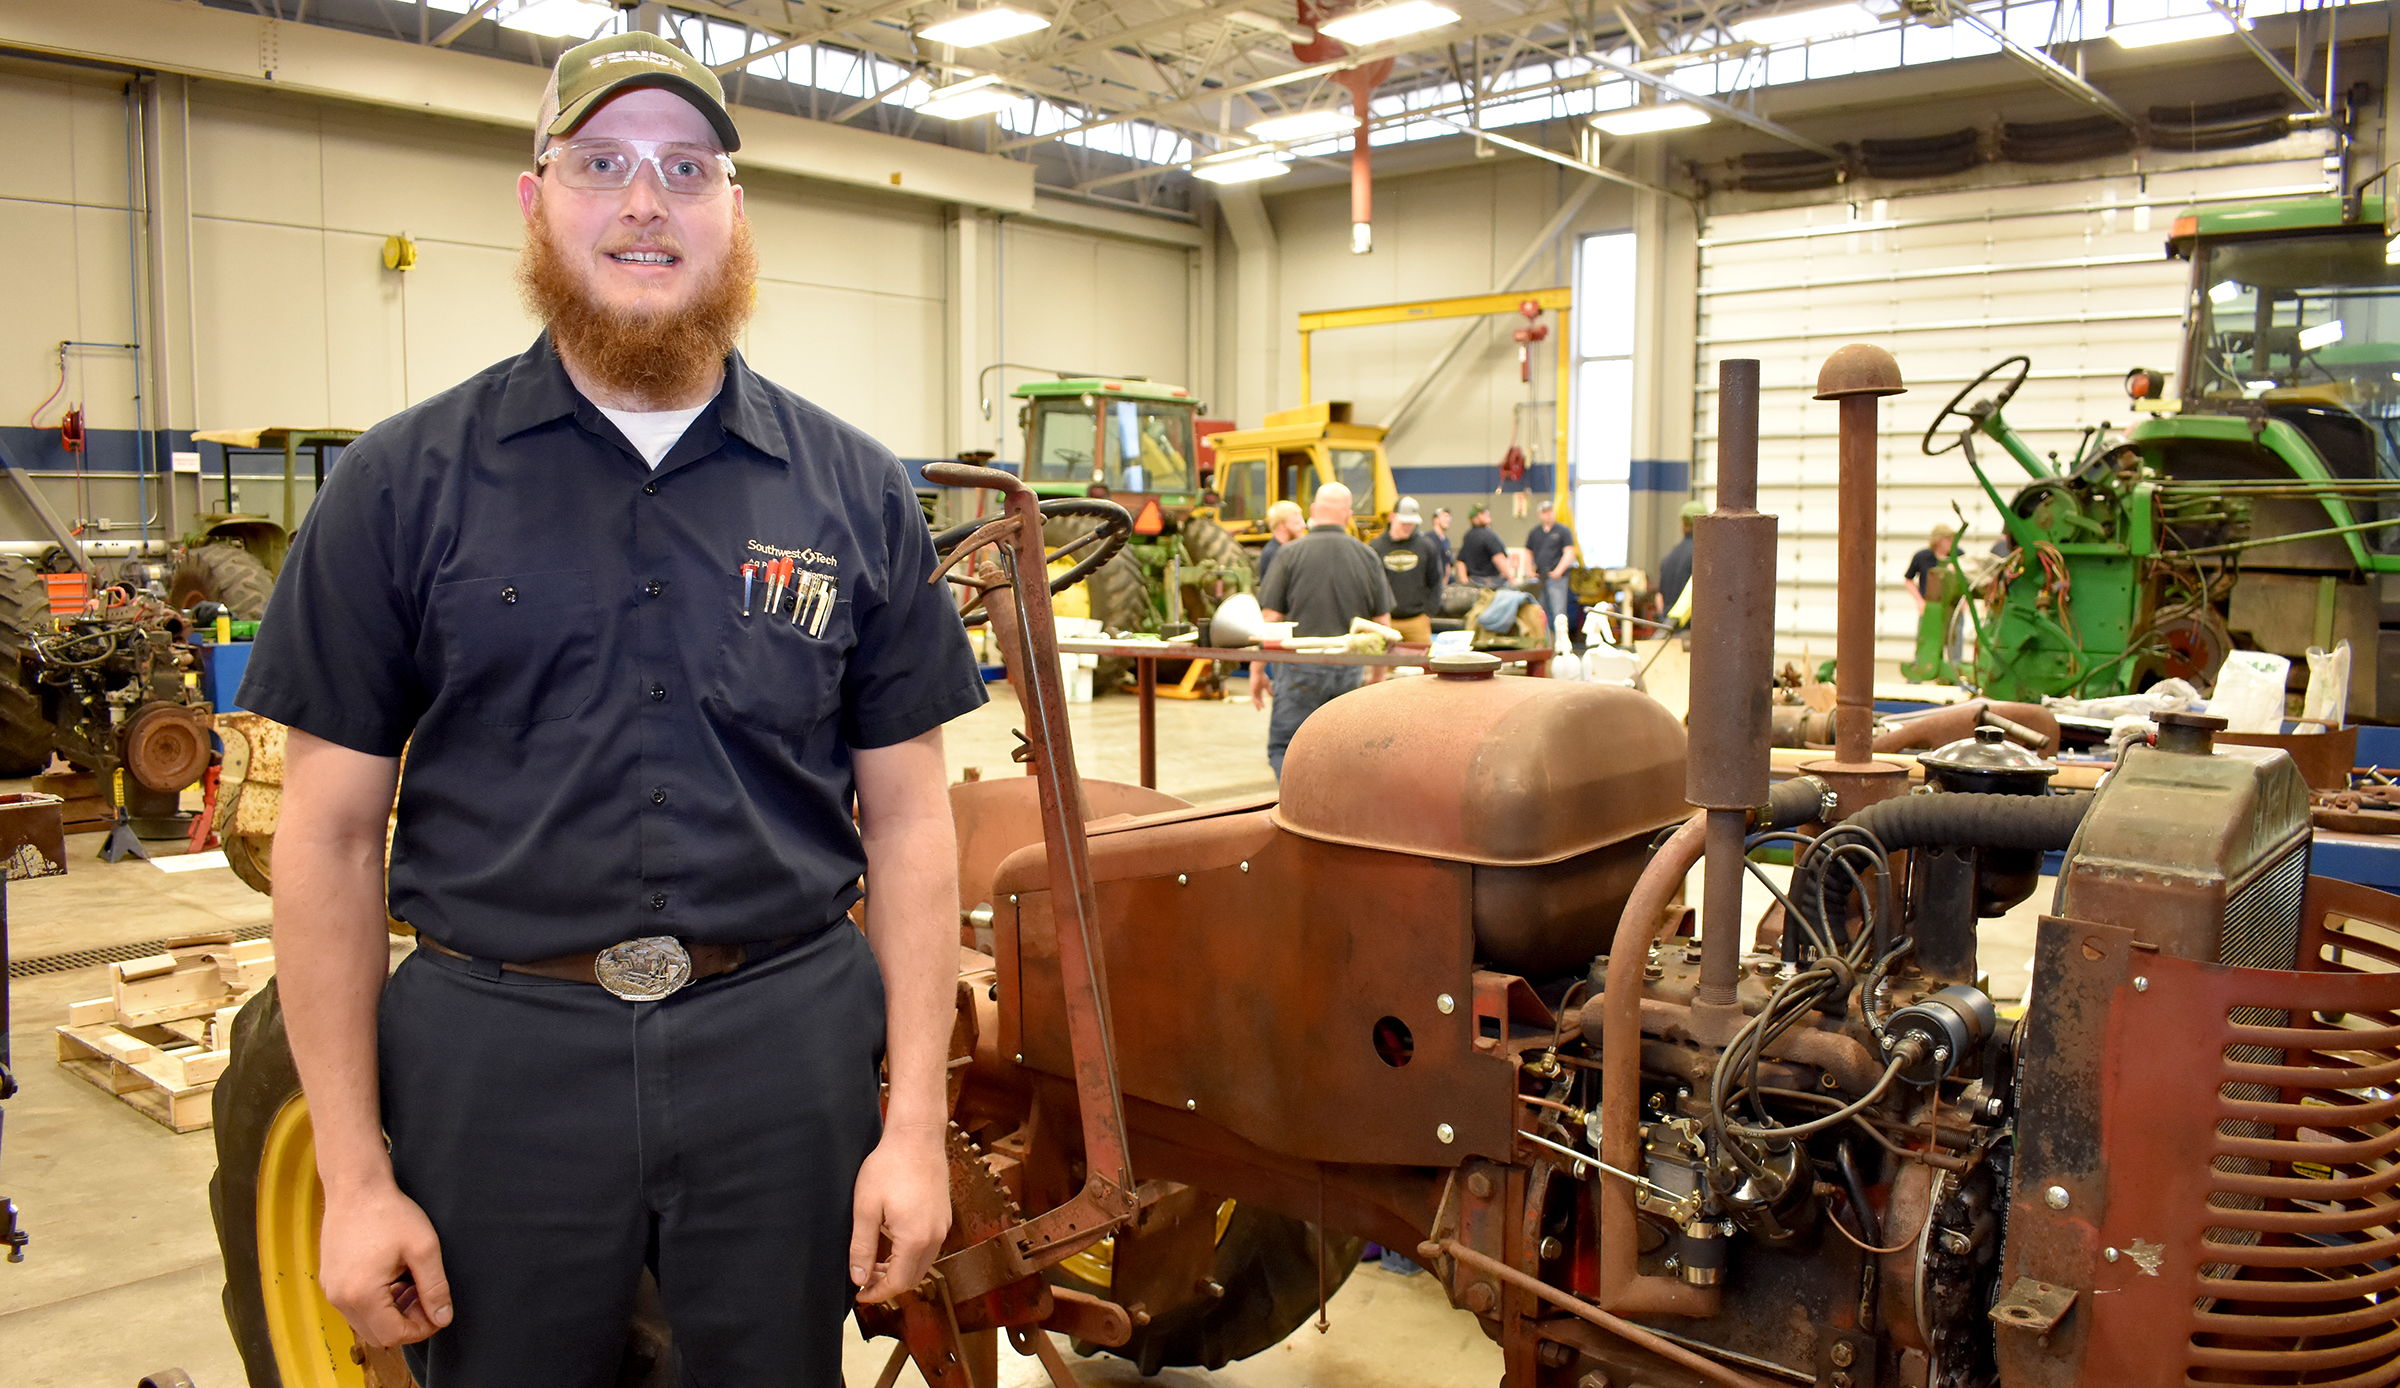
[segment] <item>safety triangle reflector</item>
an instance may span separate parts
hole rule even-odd
[[[1133,526],[1133,532],[1144,535],[1156,535],[1162,532],[1164,525],[1163,513],[1157,500],[1154,498],[1147,501],[1135,520]]]

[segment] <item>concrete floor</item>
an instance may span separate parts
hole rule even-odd
[[[218,1305],[223,1282],[205,1192],[216,1161],[208,1130],[178,1136],[58,1068],[51,1031],[71,1001],[108,992],[104,966],[21,979],[11,985],[13,1049],[22,1092],[9,1102],[0,1192],[16,1199],[34,1241],[23,1265],[0,1265],[0,1384],[10,1388],[130,1388],[146,1373],[179,1366],[202,1388],[236,1388],[245,1382]],[[1494,1383],[1500,1357],[1469,1316],[1450,1309],[1432,1279],[1365,1266],[1330,1303],[1331,1333],[1302,1329],[1282,1345],[1213,1374],[1170,1370],[1154,1381],[1178,1388],[1446,1388]],[[11,954],[18,959],[266,921],[269,904],[220,868],[171,875],[143,862],[98,862],[99,834],[69,839],[69,875],[8,886]],[[1160,702],[1159,788],[1204,804],[1273,790],[1263,753],[1267,717],[1239,698],[1220,703]],[[1132,698],[1110,697],[1070,710],[1081,769],[1089,776],[1134,781],[1137,712]],[[995,702],[953,724],[946,743],[953,777],[972,765],[988,776],[1023,774],[1008,759],[1019,714],[1006,686],[994,686]],[[2031,937],[2027,922],[2009,921],[1987,935],[1989,965],[2021,973]],[[852,1343],[844,1368],[852,1384],[872,1384],[890,1349],[888,1343]],[[1141,1382],[1129,1362],[1105,1356],[1071,1361],[1085,1384]],[[1037,1362],[1003,1350],[1001,1384],[1014,1388],[1046,1382]]]

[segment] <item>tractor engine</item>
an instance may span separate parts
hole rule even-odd
[[[2400,1365],[2391,1082],[2400,1072],[2400,902],[2307,875],[2307,791],[2283,752],[2211,745],[2205,721],[2178,714],[2095,794],[2050,794],[2039,759],[1973,739],[1929,755],[1929,789],[1874,805],[1809,838],[1788,829],[1824,815],[1832,793],[1812,777],[1779,783],[1745,830],[1749,848],[1794,843],[1792,884],[1743,945],[1733,1007],[1709,1006],[1694,913],[1676,902],[1703,835],[1682,801],[1684,729],[1647,696],[1610,687],[1491,677],[1489,657],[1460,657],[1434,677],[1368,687],[1319,710],[1291,744],[1279,804],[1176,811],[1093,823],[1088,838],[1100,947],[1136,1170],[1208,1194],[1178,1206],[1219,1215],[1229,1200],[1413,1254],[1507,1351],[1511,1383],[1916,1385],[2376,1381]],[[1048,884],[1038,847],[1004,861],[995,888],[993,983],[961,1118],[1014,1198],[1036,1206],[1080,1180]],[[1116,1266],[1144,1268],[1133,1342],[1226,1294],[1187,1218],[1119,1233]],[[2002,1017],[1980,985],[1973,931],[2033,892],[2041,853],[2065,852],[2023,1017]],[[1150,1347],[1143,1366],[1211,1358]]]
[[[17,669],[0,686],[0,696],[12,701],[8,721],[19,737],[36,731],[58,755],[105,778],[119,767],[127,772],[126,798],[135,815],[173,815],[178,791],[199,779],[210,763],[210,722],[196,682],[196,651],[181,640],[188,618],[155,598],[122,584],[104,589],[99,603],[86,613],[49,620],[29,631],[12,633],[20,644]]]

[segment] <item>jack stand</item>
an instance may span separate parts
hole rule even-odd
[[[18,1210],[10,1199],[0,1198],[0,1245],[6,1245],[7,1251],[6,1260],[11,1263],[22,1263],[24,1259],[24,1250],[30,1241],[29,1235],[18,1226]]]
[[[114,821],[98,857],[109,863],[119,862],[130,856],[148,860],[150,856],[133,830],[124,792],[124,772],[122,766],[111,770],[110,788]]]

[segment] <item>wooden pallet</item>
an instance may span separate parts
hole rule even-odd
[[[60,1065],[179,1134],[210,1126],[212,1092],[230,1057],[231,1026],[238,1010],[273,973],[272,945],[266,940],[234,942],[228,934],[170,940],[168,953],[110,965],[111,995],[70,1004],[67,1023],[55,1029]]]

